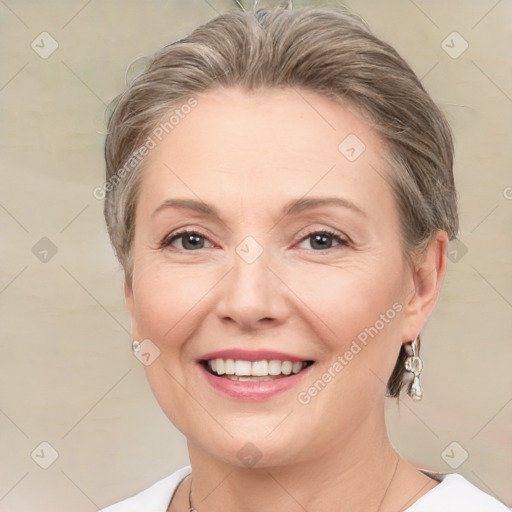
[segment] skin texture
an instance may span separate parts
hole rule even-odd
[[[173,424],[187,437],[193,478],[193,503],[198,511],[264,510],[301,511],[339,510],[376,511],[384,494],[381,512],[403,510],[437,484],[402,458],[387,492],[398,457],[387,437],[384,419],[384,389],[402,344],[412,341],[423,327],[435,303],[446,270],[446,233],[439,230],[412,270],[402,255],[398,211],[389,185],[383,177],[387,171],[381,157],[386,147],[358,111],[311,92],[290,89],[249,92],[239,89],[211,90],[197,97],[198,105],[148,154],[136,212],[133,281],[125,283],[125,295],[132,322],[132,335],[135,340],[151,339],[161,353],[145,370],[155,397]],[[230,399],[216,392],[202,377],[194,360],[207,352],[228,348],[273,349],[315,360],[311,372],[300,386],[263,402]],[[376,322],[396,302],[402,309],[308,404],[300,404],[296,394],[309,388],[350,346],[359,333]],[[280,211],[287,201],[304,197],[342,197],[361,208],[363,215],[348,207],[323,206],[286,216]],[[166,200],[176,198],[198,199],[218,209],[218,218],[183,209],[165,208],[153,213]],[[350,133],[365,143],[366,150],[352,163],[337,148]],[[263,253],[250,265],[237,254],[236,247],[249,235],[261,245]],[[248,441],[261,451],[261,460],[248,469],[236,455]],[[179,486],[169,510],[187,510],[190,477]],[[202,234],[194,247],[185,236],[162,248],[161,241],[184,227]],[[349,245],[328,237],[322,246],[309,234],[326,229],[337,232]]]

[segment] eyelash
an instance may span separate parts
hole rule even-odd
[[[325,229],[326,230],[313,231],[300,238],[299,243],[315,235],[319,235],[329,237],[335,240],[340,245],[323,250],[309,249],[314,252],[328,252],[335,249],[338,247],[345,247],[349,246],[349,242],[336,232]],[[175,233],[172,233],[163,239],[160,245],[161,249],[168,247],[176,240],[182,238],[186,235],[196,235],[207,240],[209,239],[197,231],[184,229]],[[186,252],[197,252],[193,250],[183,250]]]

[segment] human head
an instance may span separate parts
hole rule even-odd
[[[457,235],[458,222],[453,172],[453,145],[451,131],[445,118],[423,87],[417,76],[393,48],[373,35],[361,21],[339,10],[315,8],[304,9],[225,13],[199,27],[188,36],[165,47],[156,53],[145,70],[119,99],[110,118],[105,150],[108,186],[105,198],[105,216],[111,240],[129,283],[132,277],[136,206],[145,160],[141,149],[158,126],[168,121],[173,109],[178,117],[193,107],[194,96],[217,87],[229,88],[242,87],[252,92],[263,88],[296,88],[318,93],[362,114],[388,148],[382,156],[389,164],[390,173],[383,175],[392,188],[400,214],[401,241],[404,257],[413,265],[417,255],[422,253],[437,230],[445,230],[451,240]],[[402,350],[388,384],[388,394],[398,396],[401,388],[403,359],[406,353]],[[131,158],[134,164],[125,168]]]

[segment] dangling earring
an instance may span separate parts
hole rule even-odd
[[[419,349],[420,339],[419,336],[411,342],[409,348],[406,344],[406,349],[410,356],[405,361],[404,366],[406,371],[413,373],[413,380],[408,389],[408,394],[413,400],[418,401],[422,399],[423,393],[420,383],[419,377],[423,367],[423,363],[419,355]]]

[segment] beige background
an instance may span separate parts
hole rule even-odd
[[[0,288],[2,333],[0,386],[1,469],[0,511],[59,511],[90,512],[140,490],[188,463],[185,438],[164,418],[146,383],[142,365],[131,355],[128,319],[122,291],[122,275],[109,245],[102,215],[103,203],[94,198],[91,191],[104,181],[103,149],[105,104],[124,87],[126,70],[136,58],[151,53],[234,3],[218,0],[176,1],[38,1],[6,0],[0,2],[0,56],[1,162],[0,217],[3,243]],[[423,335],[425,400],[416,404],[406,397],[398,405],[390,400],[387,412],[392,440],[400,451],[421,466],[443,471],[457,471],[487,492],[512,506],[511,377],[512,292],[511,259],[512,182],[511,163],[512,64],[511,1],[363,1],[344,2],[367,21],[376,34],[393,44],[408,61],[449,118],[456,136],[456,178],[460,199],[461,228],[459,246],[451,245],[452,256],[441,297]],[[455,30],[470,46],[459,58],[450,57],[441,44]],[[45,60],[30,45],[45,30],[60,46]],[[37,465],[51,460],[51,448],[39,444],[48,442],[59,456],[47,470]],[[460,51],[463,40],[451,37],[452,52]],[[47,237],[58,251],[53,256],[49,244],[41,238]]]

